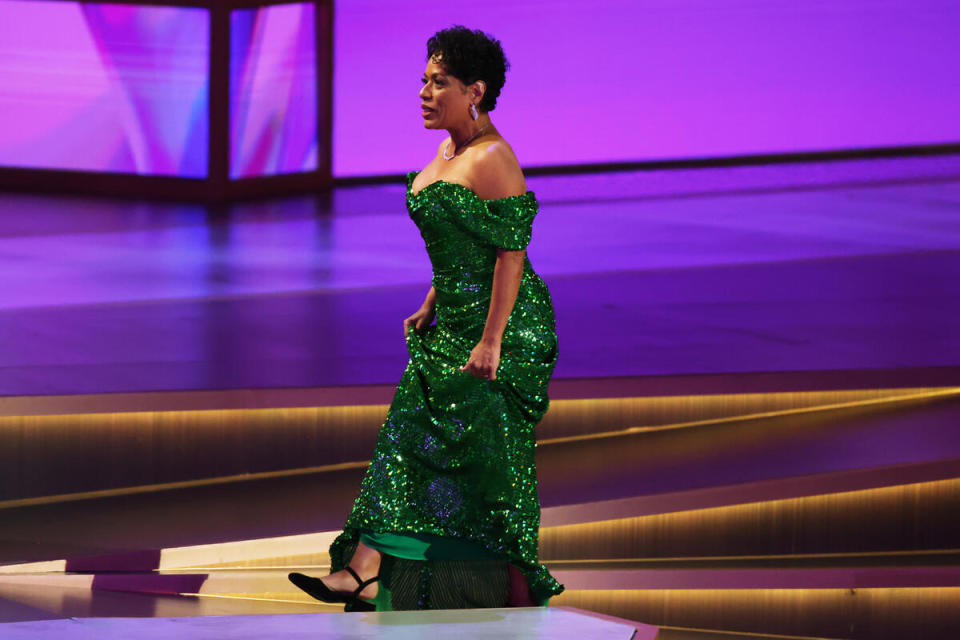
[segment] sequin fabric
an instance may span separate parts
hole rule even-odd
[[[439,180],[413,194],[412,183],[417,171],[406,175],[406,205],[422,236],[433,268],[432,283],[436,290],[436,322],[420,333],[410,330],[405,341],[410,357],[397,388],[352,511],[341,534],[330,546],[332,571],[340,570],[349,560],[361,528],[378,532],[419,533],[449,536],[477,544],[516,566],[525,575],[535,601],[543,603],[564,589],[538,561],[539,498],[535,462],[535,427],[548,408],[547,386],[558,356],[554,312],[548,289],[525,256],[520,290],[504,331],[496,380],[480,379],[461,369],[482,335],[490,302],[497,249],[522,250],[530,243],[532,222],[539,209],[534,192],[495,200],[482,200],[466,186]]]

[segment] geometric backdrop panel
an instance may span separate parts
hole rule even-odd
[[[230,179],[237,178],[316,170],[318,161],[317,69],[314,3],[296,3],[231,11],[230,20]]]
[[[210,15],[207,9],[91,3],[0,0],[0,166],[58,169],[197,178],[207,177],[209,138],[208,99]]]

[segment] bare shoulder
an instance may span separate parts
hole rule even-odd
[[[470,184],[481,199],[487,200],[498,199],[510,196],[520,195],[526,192],[525,180],[520,166],[512,149],[504,139],[498,139],[486,144],[477,146],[472,154],[470,170],[471,175]]]

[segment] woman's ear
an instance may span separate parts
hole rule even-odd
[[[485,93],[486,88],[485,81],[479,80],[474,83],[474,87],[473,92],[477,97],[479,102],[482,99]]]

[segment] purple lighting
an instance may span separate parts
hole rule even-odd
[[[512,67],[492,118],[525,166],[633,161],[960,142],[960,84],[955,66],[960,57],[960,4],[952,0],[795,2],[784,0],[613,0],[591,3],[568,0],[489,0],[481,13],[470,3],[430,3],[419,0],[354,0],[338,3],[335,27],[334,176],[399,173],[423,167],[446,133],[424,130],[417,96],[429,35],[456,22],[486,31],[501,40]]]
[[[0,166],[46,168],[202,178],[207,174],[208,112],[209,13],[201,9],[70,2],[0,1],[0,143]]]
[[[231,141],[230,178],[310,171],[316,169],[318,161],[316,36],[314,26],[314,5],[309,2],[231,11],[230,121]]]

